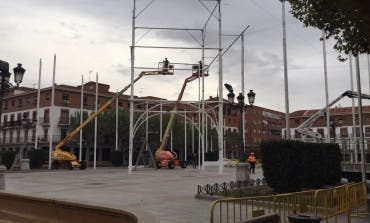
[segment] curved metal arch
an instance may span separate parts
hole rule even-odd
[[[139,127],[143,125],[146,120],[145,118],[144,120],[142,120],[138,125],[138,121],[135,125],[136,127],[136,129],[134,129],[133,133],[133,137],[134,139],[137,132],[139,129]],[[199,128],[190,118],[186,117],[187,121],[188,119],[192,125],[195,125],[193,126],[197,129],[198,133],[200,133],[201,135]],[[152,118],[156,116],[161,115],[159,114],[153,114],[148,116],[148,121],[151,117]],[[178,115],[181,117],[185,117],[184,115]]]
[[[148,112],[161,105],[160,103],[151,107],[146,111],[141,114],[137,120],[133,128],[134,136],[135,136],[138,129],[146,120],[146,117],[144,120],[144,118]],[[215,117],[213,117],[206,112],[205,113],[207,117],[211,120],[211,124],[212,124],[217,127],[217,123],[215,119],[212,118],[217,117],[215,111],[213,110],[219,106],[217,105],[210,109],[207,109],[207,111],[211,111],[214,116]],[[191,107],[199,109],[198,108],[198,106],[194,105],[189,103],[188,105]],[[148,120],[153,117],[160,114],[156,114],[154,115],[150,115],[150,118],[148,115]],[[216,128],[217,134],[219,134],[219,132],[218,128]],[[168,102],[164,104],[169,104],[174,102]],[[187,118],[185,119],[190,120],[188,121],[192,122],[191,119]],[[178,114],[179,116],[184,117],[184,115]],[[171,113],[172,111],[168,112]],[[141,120],[142,118],[142,122]],[[162,104],[163,105],[163,102]]]

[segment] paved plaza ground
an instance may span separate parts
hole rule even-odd
[[[125,208],[141,210],[154,216],[160,223],[188,223],[193,222],[204,223],[209,222],[209,213],[211,201],[205,200],[199,200],[194,197],[197,191],[197,184],[203,185],[209,183],[218,183],[235,180],[235,169],[225,167],[223,173],[219,175],[217,167],[207,167],[204,171],[191,168],[169,170],[171,169],[162,169],[158,170],[147,168],[141,168],[129,175],[126,168],[104,168],[81,170],[34,171],[26,172],[6,172],[6,191],[42,197],[59,199],[88,204],[96,204],[104,206],[110,206],[118,208]],[[257,168],[255,174],[251,175],[251,178],[262,178],[262,172],[261,168]],[[370,218],[366,219],[352,219],[354,223],[370,222]]]

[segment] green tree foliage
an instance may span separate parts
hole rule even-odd
[[[265,178],[269,186],[273,188],[276,192],[281,193],[299,191],[302,187],[319,188],[325,185],[334,185],[339,182],[342,175],[341,168],[341,154],[338,144],[318,143],[306,143],[298,141],[292,141],[285,140],[281,141],[273,141],[261,143],[262,166]]]
[[[42,166],[45,160],[46,151],[45,153],[45,151],[41,149],[36,149],[38,150],[33,150],[29,151],[28,155],[30,159],[30,168],[33,169],[40,169]]]
[[[348,54],[351,52],[356,56],[363,53],[368,54],[370,53],[370,4],[370,0],[288,0],[291,5],[291,13],[306,26],[312,26],[324,31],[326,35],[326,38],[334,38],[336,42],[334,47],[339,53],[344,54],[342,53]],[[342,54],[338,58],[343,59]]]
[[[0,153],[1,157],[1,158],[2,165],[3,163],[8,170],[10,169],[14,161],[16,154],[16,152],[14,151],[3,151]]]

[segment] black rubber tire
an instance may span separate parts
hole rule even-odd
[[[51,168],[52,169],[58,169],[59,167],[59,163],[56,161],[52,161]]]
[[[79,169],[82,170],[86,169],[87,165],[86,161],[82,161],[81,160]]]
[[[187,162],[183,161],[180,161],[180,164],[181,168],[186,168],[187,166]]]
[[[64,166],[65,166],[66,169],[72,170],[73,168],[72,164],[70,163],[72,162],[67,161]]]
[[[161,169],[160,161],[157,161],[156,163],[156,167],[157,169]]]
[[[168,164],[168,168],[170,169],[174,169],[175,168],[175,164],[174,161],[169,161]]]

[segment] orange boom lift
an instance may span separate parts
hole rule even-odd
[[[204,76],[208,76],[208,73],[203,73],[203,66],[200,60],[199,65],[193,65],[192,70],[192,75],[185,79],[181,90],[174,107],[171,112],[170,119],[166,128],[160,147],[156,150],[155,155],[156,165],[158,169],[163,167],[167,167],[172,170],[176,166],[181,166],[181,168],[186,168],[187,164],[179,159],[177,153],[173,151],[166,151],[165,149],[168,144],[169,139],[171,131],[173,128],[176,118],[176,113],[178,109],[179,102],[181,101],[183,95],[187,84],[192,81],[200,77]]]
[[[82,124],[72,131],[62,140],[58,143],[52,152],[52,168],[54,169],[60,166],[60,165],[64,165],[65,168],[70,169],[76,168],[85,169],[86,167],[86,162],[84,161],[79,162],[74,154],[66,151],[62,151],[62,146],[71,141],[76,134],[91,121],[100,114],[120,96],[127,90],[131,87],[131,83],[125,87],[113,97],[99,108],[99,109],[88,117]],[[155,75],[173,75],[174,67],[169,62],[167,58],[162,62],[158,62],[158,70],[154,71],[145,71],[140,73],[136,79],[134,79],[133,83],[137,82],[140,79],[144,76]]]

